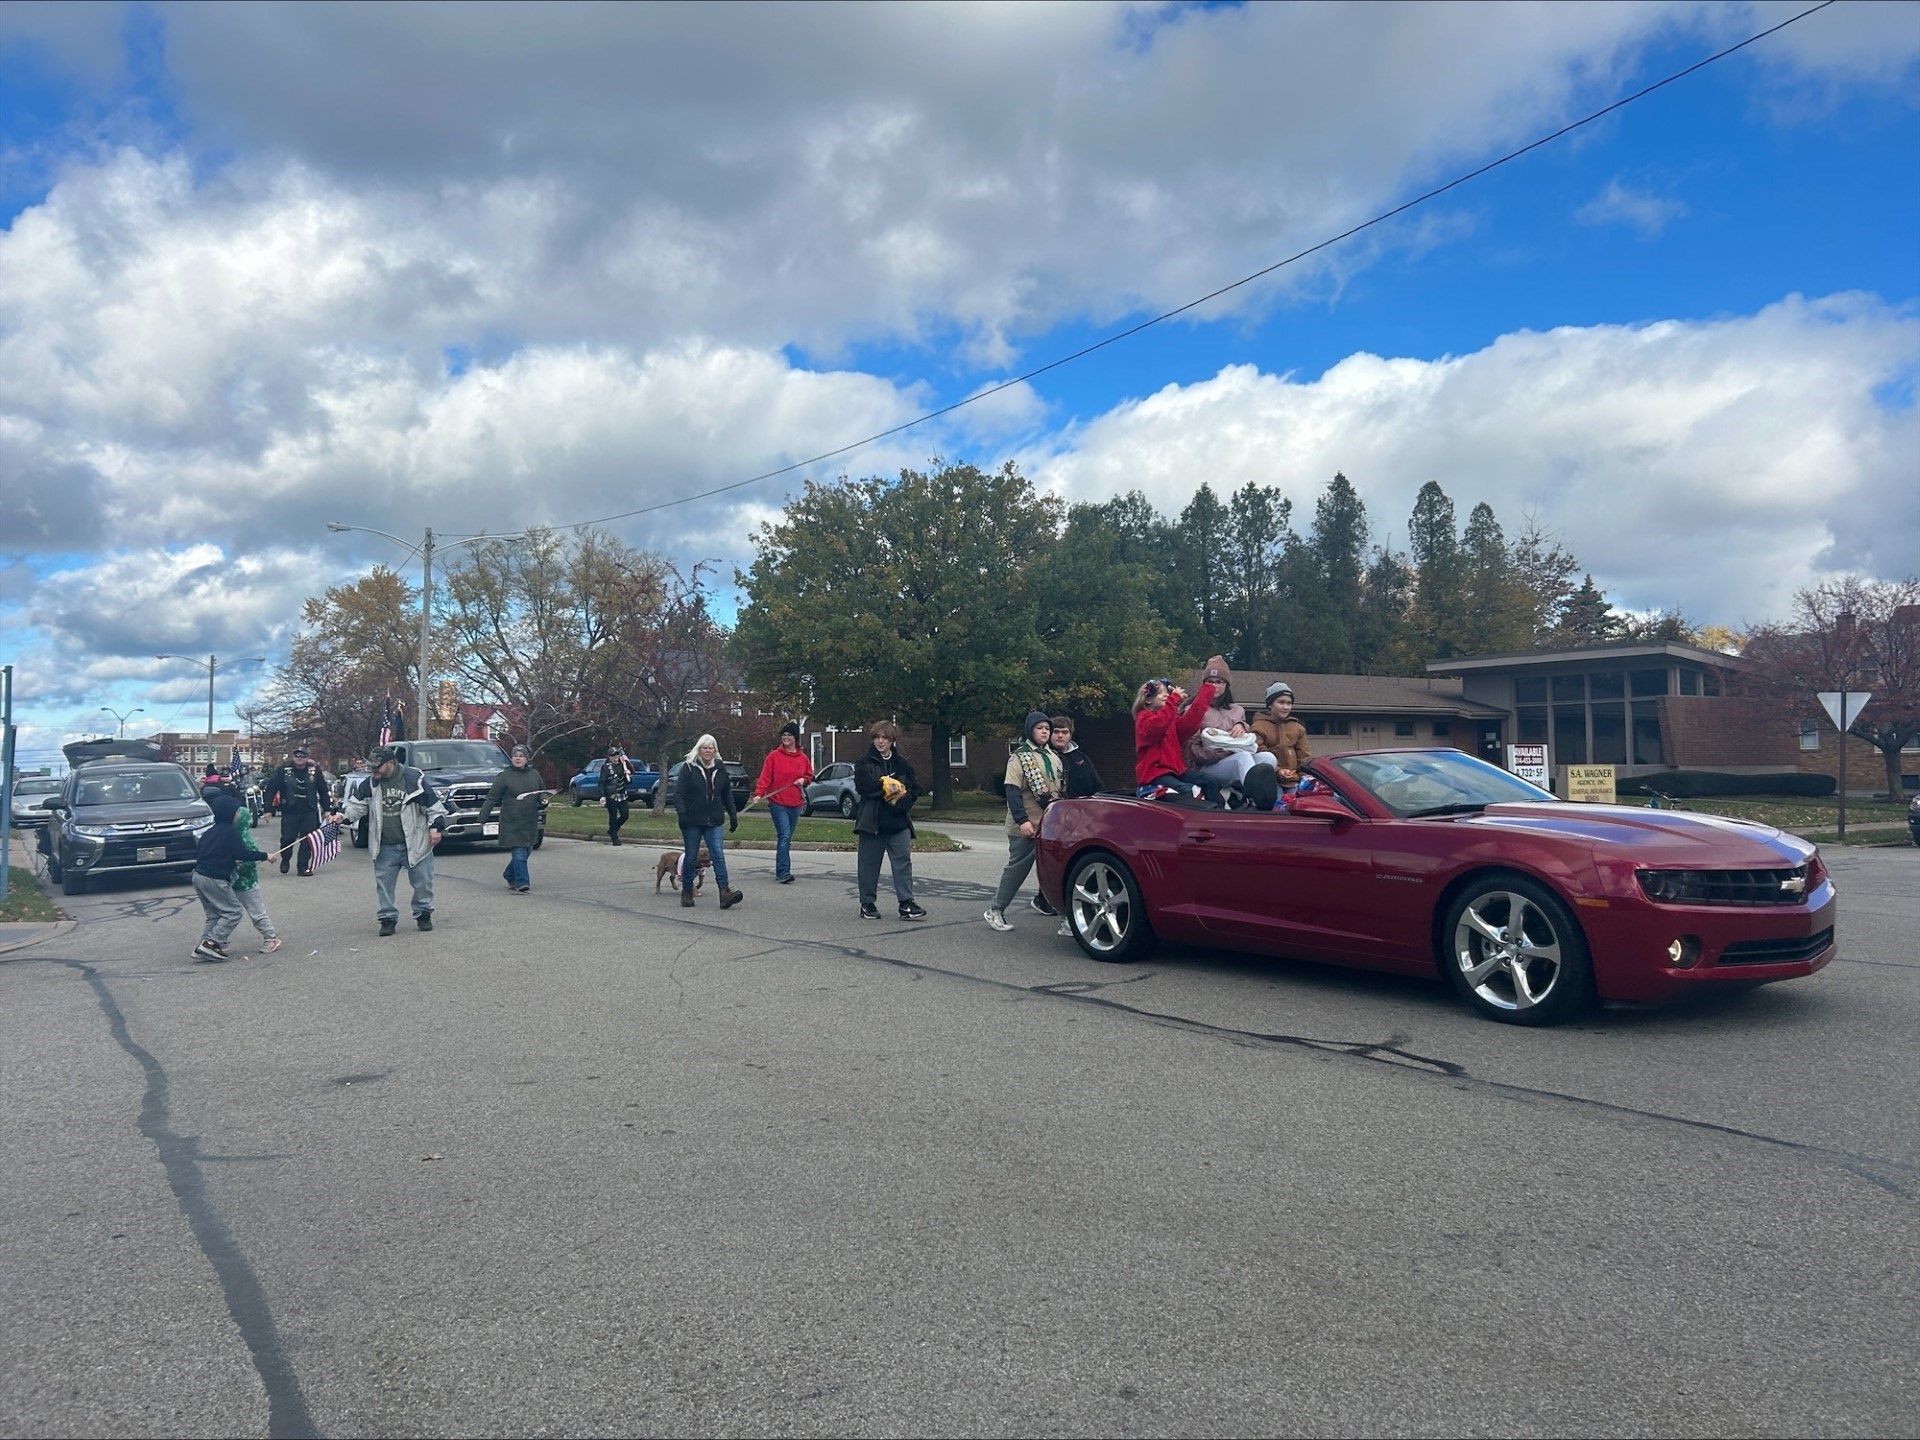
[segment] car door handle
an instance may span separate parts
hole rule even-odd
[[[1189,838],[1194,841],[1203,843],[1216,838],[1216,832],[1209,829],[1199,829],[1189,832]]]

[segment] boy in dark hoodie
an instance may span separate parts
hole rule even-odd
[[[264,861],[270,856],[253,848],[241,835],[234,822],[236,814],[242,807],[239,800],[230,794],[214,793],[206,798],[214,816],[214,824],[200,837],[192,881],[207,918],[202,939],[192,953],[198,959],[218,963],[229,959],[226,943],[245,913],[231,883],[237,864]]]

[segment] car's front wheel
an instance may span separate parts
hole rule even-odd
[[[1067,876],[1065,913],[1070,931],[1084,953],[1096,960],[1114,963],[1131,962],[1142,958],[1155,942],[1140,887],[1128,868],[1115,857],[1101,852],[1078,859]]]
[[[365,818],[351,826],[351,845],[357,849],[366,849],[368,845],[368,822]]]
[[[1481,877],[1462,891],[1448,911],[1440,933],[1438,963],[1452,985],[1481,1014],[1506,1023],[1538,1025],[1557,1024],[1587,1009],[1595,998],[1591,965],[1584,937],[1561,901],[1542,885],[1521,876],[1506,874]]]
[[[75,870],[70,866],[62,867],[60,881],[64,895],[75,896],[86,893],[88,885],[88,875],[84,872]]]
[[[578,787],[570,787],[569,791],[571,804],[573,808],[580,808],[583,804],[583,797]]]
[[[852,821],[857,811],[857,802],[855,796],[849,793],[843,793],[839,801],[838,810],[841,817]]]

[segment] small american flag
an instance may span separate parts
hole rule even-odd
[[[305,837],[312,859],[312,865],[315,870],[339,854],[341,847],[341,828],[338,822],[328,821]]]
[[[378,743],[383,746],[391,743],[402,734],[403,722],[398,709],[390,697],[386,702],[383,713]]]

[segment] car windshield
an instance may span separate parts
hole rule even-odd
[[[1454,750],[1388,751],[1342,757],[1336,766],[1398,816],[1413,817],[1476,812],[1493,803],[1554,801],[1553,794],[1475,757]]]
[[[505,768],[510,762],[508,755],[498,746],[488,741],[447,741],[414,746],[410,755],[410,763],[421,770],[438,770],[472,768]]]
[[[148,802],[189,801],[197,798],[197,792],[185,773],[175,768],[83,776],[76,787],[75,803],[80,806],[122,805]]]

